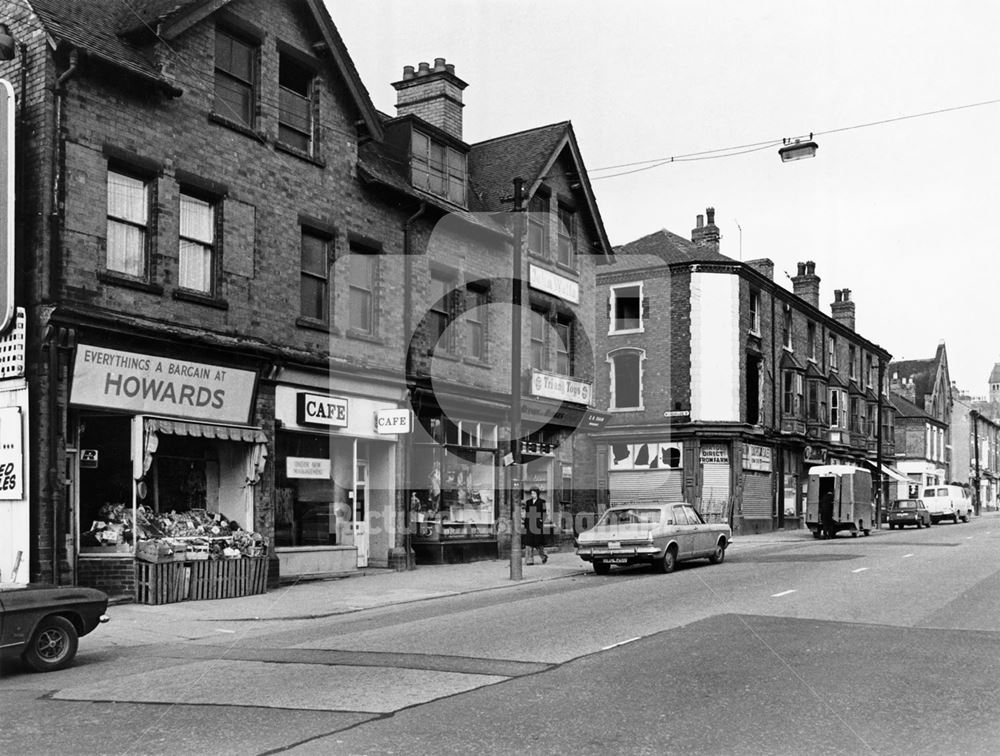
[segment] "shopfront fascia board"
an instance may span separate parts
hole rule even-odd
[[[177,359],[149,353],[132,352],[84,344],[78,344],[72,372],[70,402],[71,406],[110,409],[137,414],[158,415],[218,423],[246,424],[250,421],[256,393],[257,372],[208,363]]]

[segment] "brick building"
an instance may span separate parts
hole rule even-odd
[[[24,363],[3,366],[0,402],[19,417],[27,467],[22,499],[9,505],[15,536],[0,542],[0,560],[22,550],[32,579],[95,585],[117,594],[130,589],[132,540],[128,527],[105,539],[94,528],[141,506],[165,512],[205,507],[266,536],[272,558],[272,578],[409,563],[411,507],[421,442],[454,443],[456,458],[477,463],[482,452],[492,461],[489,481],[439,467],[438,495],[460,479],[476,501],[451,496],[446,509],[462,540],[483,540],[498,548],[507,481],[498,467],[510,403],[503,376],[509,337],[503,314],[479,309],[510,296],[496,280],[510,280],[511,225],[500,211],[512,177],[522,175],[538,210],[547,252],[523,267],[542,325],[525,318],[525,343],[539,346],[539,370],[560,378],[566,402],[538,396],[539,412],[575,411],[574,428],[587,404],[577,395],[589,374],[574,352],[583,325],[592,322],[593,264],[611,255],[571,127],[568,122],[472,146],[461,141],[461,82],[443,61],[403,73],[398,117],[377,113],[322,2],[177,2],[150,0],[130,7],[92,0],[40,0],[31,4],[2,2],[19,54],[0,68],[17,93],[17,302],[25,314],[8,338]],[[537,475],[559,503],[573,452],[557,431]],[[398,433],[412,409],[420,420],[414,434]],[[439,405],[445,395],[461,399],[454,413]],[[452,558],[474,558],[459,548]]]
[[[719,253],[719,232],[710,207],[705,218],[699,216],[690,241],[664,230],[617,248],[614,264],[598,274],[598,296],[606,305],[597,309],[598,352],[605,356],[604,380],[598,381],[597,406],[613,416],[595,435],[599,489],[610,503],[649,498],[682,498],[693,502],[706,519],[731,522],[736,532],[759,532],[802,524],[806,475],[813,464],[840,462],[874,466],[877,457],[879,372],[890,354],[855,332],[855,306],[847,290],[836,291],[831,316],[819,310],[819,280],[813,263],[801,263],[791,292],[775,284],[769,259],[740,263]],[[892,433],[883,432],[883,460],[892,459]],[[891,429],[891,412],[883,401],[882,426]]]
[[[921,485],[951,482],[951,454],[955,440],[952,436],[950,426],[954,408],[954,391],[949,372],[946,345],[941,340],[932,358],[894,361],[888,366],[889,388],[891,393],[901,401],[893,403],[900,408],[900,418],[908,418],[904,422],[905,430],[897,433],[896,455],[899,469],[912,478],[921,480]]]

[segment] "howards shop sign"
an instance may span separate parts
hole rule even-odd
[[[324,394],[301,392],[297,396],[297,421],[299,425],[323,427],[346,427],[348,423],[348,399]]]
[[[249,421],[256,380],[256,372],[208,364],[80,344],[77,349],[73,370],[70,401],[73,405],[113,409],[136,414],[162,415],[228,423],[245,423]]]

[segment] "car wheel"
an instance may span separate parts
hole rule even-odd
[[[61,616],[51,616],[43,619],[38,626],[23,654],[23,658],[32,669],[39,672],[53,671],[65,668],[72,662],[78,647],[78,634],[72,623]]]
[[[593,568],[595,573],[602,575],[610,573],[610,565],[604,562],[593,562]]]
[[[714,551],[709,557],[710,564],[718,564],[724,562],[726,547],[721,539],[716,545]]]
[[[870,529],[864,529],[863,531],[863,535],[866,537],[870,535]]]
[[[656,563],[658,571],[666,574],[671,573],[675,570],[677,559],[676,560],[677,554],[676,547],[672,546],[667,549],[663,557],[663,558]]]

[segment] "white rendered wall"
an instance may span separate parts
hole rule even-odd
[[[697,421],[740,422],[739,277],[730,274],[694,272],[691,276],[691,420]]]

